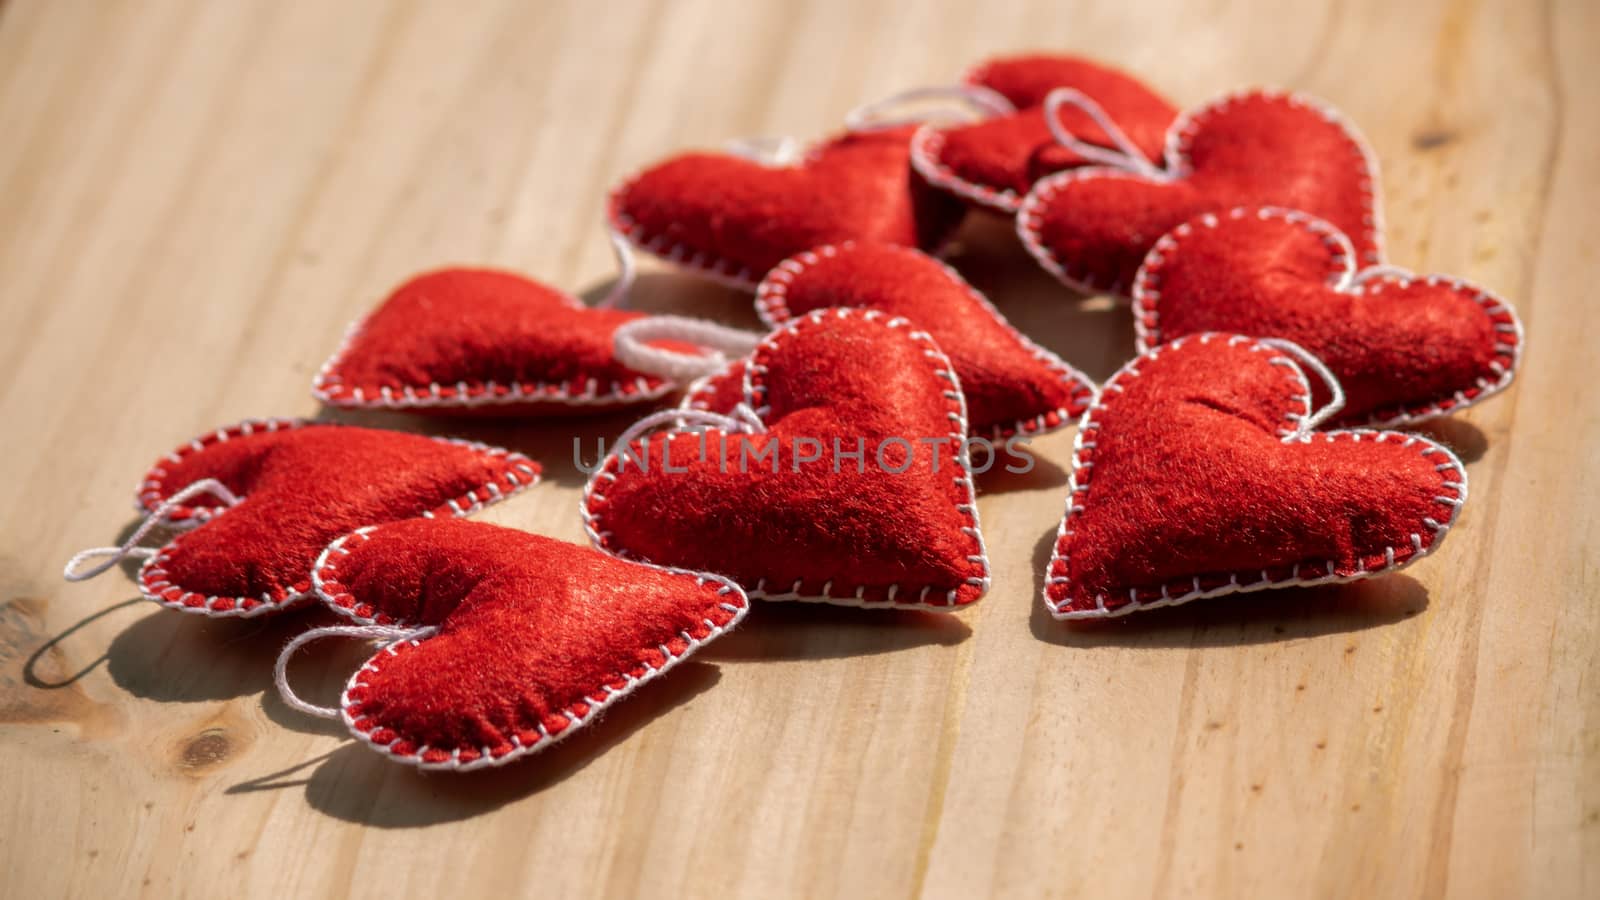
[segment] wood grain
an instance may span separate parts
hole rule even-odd
[[[0,859],[9,896],[455,894],[840,896],[1094,895],[1595,897],[1600,894],[1600,403],[1583,385],[1596,369],[1600,110],[1593,101],[1600,5],[1584,0],[1137,3],[573,2],[364,3],[11,0],[0,11],[0,374],[3,555],[0,559]],[[1469,459],[1473,499],[1441,552],[1406,573],[1364,585],[1254,594],[1082,629],[1052,623],[1035,598],[1064,495],[1070,431],[1035,442],[1047,463],[1029,477],[984,481],[981,510],[996,567],[991,597],[954,618],[763,607],[738,631],[574,740],[529,763],[477,777],[420,777],[283,708],[270,688],[270,659],[303,622],[204,623],[141,603],[124,577],[65,587],[58,566],[76,548],[107,542],[129,523],[131,484],[152,458],[193,433],[247,416],[316,413],[306,385],[346,323],[409,272],[451,260],[506,264],[574,289],[603,290],[612,273],[599,215],[606,186],[663,152],[749,134],[820,134],[854,104],[912,85],[942,83],[983,54],[1041,46],[1092,52],[1130,67],[1187,105],[1246,82],[1285,85],[1326,97],[1362,125],[1382,158],[1391,255],[1397,263],[1470,277],[1513,297],[1529,328],[1527,367],[1511,393],[1431,429]],[[975,221],[956,260],[1025,331],[1103,379],[1132,348],[1128,313],[1105,300],[1072,300],[1035,269],[998,223]],[[485,518],[580,541],[571,440],[617,433],[624,418],[546,427],[480,425],[466,433],[536,454],[551,477]],[[755,324],[745,297],[652,268],[638,290],[639,304]],[[296,667],[310,694],[329,698],[357,657],[333,647]]]

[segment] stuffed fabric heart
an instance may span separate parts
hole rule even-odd
[[[520,454],[480,444],[332,424],[276,419],[246,422],[197,438],[160,460],[148,473],[140,491],[140,505],[173,523],[201,523],[155,551],[141,569],[138,582],[144,596],[170,608],[202,615],[248,617],[278,612],[311,596],[310,572],[317,555],[331,539],[359,527],[403,518],[466,515],[534,484],[539,466]],[[168,499],[205,480],[215,480],[209,496],[237,498],[231,506],[187,504],[162,509]]]
[[[802,315],[828,307],[864,307],[908,319],[928,332],[950,359],[965,395],[972,435],[1002,440],[1014,434],[1037,434],[1057,429],[1080,416],[1093,394],[1092,383],[1082,374],[1020,333],[979,293],[952,268],[914,249],[884,244],[850,243],[817,248],[780,263],[758,287],[756,304],[759,315],[773,329]]]
[[[617,188],[610,197],[609,214],[612,226],[637,247],[728,283],[750,288],[779,261],[812,247],[854,239],[881,241],[929,249],[939,247],[959,223],[963,211],[958,201],[930,187],[908,167],[911,126],[849,133],[824,141],[794,165],[769,165],[726,153],[692,153],[676,156],[645,170]]]
[[[1382,266],[1359,269],[1350,239],[1327,222],[1293,211],[1260,207],[1199,216],[1166,235],[1152,249],[1133,284],[1134,309],[1140,352],[1185,334],[1220,331],[1290,339],[1323,360],[1341,382],[1347,399],[1340,421],[1393,425],[1449,413],[1499,392],[1512,381],[1521,354],[1521,326],[1510,305],[1481,288],[1444,276],[1417,276]]]
[[[723,369],[700,378],[689,385],[680,403],[680,408],[696,411],[706,411],[723,414],[730,414],[741,404],[745,403],[745,380],[746,360],[740,359],[731,362]]]
[[[632,442],[625,436],[590,479],[582,506],[587,529],[596,546],[624,557],[724,574],[740,582],[754,598],[948,610],[975,601],[988,589],[988,570],[965,455],[966,414],[958,379],[932,339],[906,321],[874,310],[821,310],[793,321],[763,341],[746,363],[741,419],[698,413],[719,426],[703,432],[661,431]]]
[[[1445,537],[1467,495],[1466,472],[1454,454],[1429,440],[1395,431],[1312,431],[1332,406],[1313,415],[1309,382],[1296,357],[1306,352],[1292,344],[1209,333],[1178,338],[1137,357],[1105,384],[1099,401],[1081,421],[1074,455],[1071,493],[1048,571],[1044,600],[1057,618],[1106,617],[1233,592],[1363,578],[1405,566],[1433,551]]]
[[[314,397],[340,408],[399,409],[439,413],[470,411],[495,415],[571,413],[657,399],[674,388],[670,382],[628,369],[614,358],[611,335],[620,324],[643,317],[639,313],[588,307],[571,295],[509,272],[453,267],[421,275],[398,287],[373,313],[352,327],[341,347],[323,367],[312,386]]]
[[[1017,112],[952,127],[922,126],[913,138],[910,157],[917,171],[932,184],[979,205],[1012,214],[1034,182],[1050,173],[1087,164],[1088,160],[1056,142],[1045,122],[1043,104],[1050,91],[1062,87],[1078,89],[1107,110],[1150,161],[1160,161],[1167,129],[1179,112],[1173,105],[1133,77],[1115,69],[1074,56],[1028,55],[991,60],[972,69],[962,78],[965,84],[994,90],[1015,105]],[[1062,125],[1086,141],[1109,146],[1105,133],[1089,116],[1078,110],[1064,110]]]
[[[1225,211],[1237,206],[1277,206],[1302,210],[1327,220],[1348,235],[1362,264],[1381,261],[1375,162],[1363,139],[1335,111],[1308,97],[1256,90],[1229,96],[1185,113],[1170,128],[1164,167],[1156,169],[1144,159],[1122,151],[1119,165],[1076,168],[1044,178],[1035,184],[1016,213],[1018,233],[1031,254],[1069,287],[1086,292],[1126,293],[1144,256],[1161,236],[1199,213]]]
[[[314,575],[316,593],[332,609],[364,623],[392,626],[401,639],[380,650],[352,677],[341,699],[339,714],[354,735],[392,759],[427,769],[466,770],[505,763],[545,748],[595,720],[605,708],[666,671],[736,624],[749,608],[743,592],[725,578],[622,561],[588,548],[485,523],[419,518],[362,529],[335,541],[320,557]]]

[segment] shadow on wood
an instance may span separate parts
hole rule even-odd
[[[1485,455],[1488,445],[1487,436],[1473,423],[1457,418],[1441,418],[1420,424],[1412,430],[1439,443],[1452,450],[1466,463],[1476,462]],[[1485,402],[1494,403],[1495,398]]]
[[[1109,619],[1065,621],[1054,620],[1041,599],[1056,532],[1052,527],[1037,544],[1034,555],[1035,587],[1030,629],[1036,638],[1063,647],[1125,646],[1130,647],[1213,647],[1257,644],[1349,632],[1393,623],[1421,613],[1429,603],[1427,588],[1402,572],[1348,583],[1282,588],[1220,596]]]
[[[103,653],[87,663],[79,664],[74,672],[69,675],[61,675],[46,671],[49,667],[43,663],[47,660],[60,663],[65,656],[58,651],[61,643],[92,623],[108,615],[146,602],[143,597],[135,597],[112,605],[85,617],[49,639],[30,654],[23,667],[24,680],[29,686],[41,689],[52,690],[68,687],[86,676],[109,658],[109,653]]]
[[[187,614],[150,605],[153,611],[114,637],[106,653],[108,673],[119,687],[136,696],[159,701],[187,703],[230,699],[273,689],[272,672],[279,650],[295,636],[308,628],[335,623],[335,617],[318,606],[254,619],[221,619]]]
[[[975,480],[978,497],[1012,492],[1064,488],[1069,480],[1069,473],[1054,461],[1044,456],[1036,449],[1025,443],[1018,443],[1016,453],[1030,453],[1033,462],[1031,470],[1024,472],[1011,472],[1006,470],[1006,464],[1022,465],[1021,461],[1000,449],[1000,456],[987,471],[977,474]],[[981,462],[974,462],[981,467]]]
[[[521,452],[541,465],[541,480],[557,486],[582,487],[589,477],[575,463],[579,453],[588,465],[598,465],[598,446],[603,439],[609,449],[611,441],[641,416],[676,402],[675,395],[654,404],[641,404],[590,414],[498,419],[474,413],[451,415],[415,415],[410,413],[345,410],[324,406],[316,418],[342,424],[465,439]]]
[[[985,294],[1014,327],[1089,376],[1098,385],[1134,356],[1134,330],[1127,302],[1108,297],[1086,297],[1060,284],[1031,258],[1016,239],[1010,220],[990,215],[973,214],[963,228],[946,258],[978,289]]]
[[[960,619],[944,613],[907,609],[864,609],[816,603],[757,601],[741,625],[701,651],[700,659],[753,662],[841,658],[889,653],[926,645],[952,646],[970,637],[971,629]]]
[[[721,679],[717,667],[691,660],[607,711],[601,717],[549,749],[507,765],[466,773],[429,773],[389,761],[366,746],[354,742],[291,767],[232,785],[225,793],[238,794],[303,786],[308,805],[334,818],[381,828],[421,827],[471,818],[536,794],[569,779],[659,717],[710,689]],[[318,767],[306,778],[292,778],[314,764]]]
[[[659,269],[641,272],[628,296],[622,301],[622,308],[653,314],[668,314],[715,320],[728,326],[764,332],[765,328],[755,312],[753,291],[741,290],[690,274]],[[582,291],[580,296],[589,304],[595,304],[611,289],[612,281]],[[641,265],[667,265],[663,263],[645,263],[641,254]]]

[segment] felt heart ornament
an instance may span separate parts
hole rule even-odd
[[[724,574],[738,581],[752,597],[875,607],[910,607],[947,611],[976,601],[988,590],[989,574],[967,462],[965,404],[955,372],[932,338],[906,320],[876,310],[828,309],[798,317],[761,341],[744,365],[743,400],[732,416],[689,410],[668,411],[643,419],[621,437],[590,478],[581,505],[586,528],[595,546],[622,557]]]
[[[271,419],[248,421],[201,436],[160,459],[149,471],[139,491],[140,505],[148,511],[145,523],[120,548],[99,548],[81,553],[66,565],[68,580],[81,580],[103,572],[125,556],[148,556],[139,573],[140,592],[149,599],[182,612],[221,617],[253,617],[281,611],[311,597],[310,570],[318,554],[332,539],[357,527],[411,517],[464,516],[535,484],[540,468],[523,455],[477,443],[317,422]],[[137,547],[151,527],[162,522],[194,525],[157,550]],[[96,567],[80,571],[82,561],[102,556]],[[207,497],[222,501],[218,506],[194,502]]]
[[[1046,433],[1074,421],[1085,410],[1094,390],[1088,378],[1014,329],[982,294],[965,281],[953,268],[915,249],[886,244],[850,242],[818,248],[783,261],[758,286],[756,304],[759,316],[772,329],[805,314],[832,306],[874,309],[909,320],[928,332],[948,357],[961,383],[973,435],[1002,440],[1013,435]]]
[[[1339,380],[1347,398],[1339,422],[1396,425],[1454,412],[1503,390],[1513,380],[1522,348],[1522,328],[1511,306],[1486,290],[1447,276],[1420,276],[1389,266],[1357,267],[1357,253],[1348,237],[1329,223],[1300,212],[1273,208],[1237,208],[1220,215],[1206,213],[1177,227],[1156,243],[1133,281],[1134,312],[1140,352],[1185,334],[1220,331],[1290,339],[1321,359]]]
[[[1054,91],[1046,102],[1046,120],[1053,120],[1060,108],[1073,106],[1100,121],[1119,149],[1113,152],[1083,141],[1063,129],[1056,129],[1057,141],[1101,165],[1075,168],[1046,177],[1035,183],[1017,210],[1016,225],[1022,242],[1041,265],[1068,286],[1086,293],[1126,293],[1146,253],[1166,233],[1200,213],[1221,213],[1237,206],[1274,206],[1301,210],[1327,220],[1348,235],[1361,264],[1375,264],[1381,259],[1376,162],[1364,140],[1336,111],[1306,96],[1261,90],[1233,94],[1184,113],[1170,126],[1163,166],[1153,166],[1105,112],[1080,92]]]
[[[1434,551],[1445,537],[1467,496],[1467,476],[1459,459],[1438,444],[1406,433],[1366,430],[1315,431],[1342,403],[1337,381],[1316,358],[1290,342],[1206,333],[1181,337],[1138,356],[1110,379],[1080,424],[1075,444],[1068,507],[1050,560],[1044,598],[1054,617],[1064,619],[1115,616],[1229,593],[1366,578],[1408,565]],[[1307,369],[1329,383],[1330,403],[1314,411]]]
[[[1045,117],[1044,99],[1053,89],[1068,88],[1083,92],[1116,120],[1145,158],[1160,161],[1167,130],[1179,112],[1171,103],[1137,79],[1121,71],[1084,58],[1066,55],[1035,54],[993,59],[970,69],[962,83],[995,91],[1015,106],[1014,111],[947,128],[930,124],[918,129],[911,143],[911,163],[928,182],[978,205],[1011,215],[1035,181],[1054,172],[1086,165],[1092,161],[1056,141]],[[1060,125],[1084,141],[1106,147],[1115,146],[1093,117],[1075,108],[1059,109]]]
[[[912,125],[850,132],[825,140],[792,164],[771,164],[729,153],[689,153],[671,157],[626,180],[610,197],[609,216],[613,228],[639,248],[729,284],[750,289],[779,261],[812,247],[854,239],[882,241],[927,249],[938,248],[961,221],[962,204],[932,187],[909,168],[909,143]]]
[[[317,374],[311,391],[317,399],[340,408],[395,409],[429,413],[523,416],[546,413],[569,414],[655,400],[676,387],[668,381],[629,369],[613,356],[613,333],[619,325],[642,318],[640,313],[607,308],[624,294],[632,280],[631,260],[619,251],[624,273],[609,299],[593,309],[569,294],[511,272],[469,268],[448,268],[419,275],[398,287],[372,313],[352,326],[340,347]]]
[[[504,764],[549,747],[597,719],[606,708],[662,674],[734,626],[748,611],[748,601],[736,584],[718,576],[622,561],[589,548],[486,523],[444,519],[413,519],[364,528],[335,540],[320,556],[312,576],[317,594],[330,609],[365,625],[310,630],[289,644],[278,660],[277,683],[286,703],[305,712],[342,721],[354,736],[392,760],[431,770],[465,771]],[[335,710],[299,700],[287,684],[287,661],[306,642],[337,635],[377,638],[387,643],[351,677]]]
[[[724,368],[710,373],[692,382],[685,391],[680,403],[680,408],[693,411],[702,411],[730,415],[746,400],[744,391],[746,360],[738,359],[730,361]]]

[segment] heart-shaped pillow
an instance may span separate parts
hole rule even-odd
[[[925,124],[912,138],[911,164],[932,184],[979,205],[1012,214],[1034,182],[1050,173],[1087,164],[1086,159],[1055,141],[1045,121],[1042,103],[1051,90],[1065,87],[1081,91],[1108,112],[1151,161],[1160,161],[1167,130],[1179,112],[1171,103],[1128,74],[1081,57],[1039,54],[994,59],[972,68],[962,79],[965,84],[995,91],[1011,102],[1018,111],[948,128]],[[1101,128],[1081,110],[1064,110],[1061,125],[1088,142],[1111,146]]]
[[[1377,165],[1364,140],[1338,113],[1318,101],[1299,95],[1256,90],[1228,96],[1185,113],[1171,127],[1162,169],[1123,152],[1123,167],[1097,166],[1069,169],[1036,182],[1018,209],[1016,222],[1020,239],[1039,263],[1070,287],[1085,292],[1126,293],[1147,252],[1161,236],[1200,213],[1225,211],[1238,206],[1276,206],[1301,210],[1327,220],[1348,235],[1363,265],[1381,261]]]
[[[977,600],[987,591],[989,575],[965,453],[966,415],[958,378],[933,340],[906,321],[874,310],[829,309],[797,318],[762,341],[745,366],[743,420],[713,417],[719,427],[698,433],[680,429],[619,442],[587,484],[582,507],[586,527],[596,547],[628,558],[724,574],[741,583],[753,598],[949,610]]]
[[[352,734],[391,759],[427,769],[466,770],[502,764],[548,747],[595,720],[605,708],[661,674],[736,624],[749,608],[743,592],[727,579],[702,573],[665,569],[616,559],[588,548],[487,523],[421,518],[362,529],[333,542],[319,558],[314,574],[315,591],[330,608],[358,621],[416,631],[377,652],[349,681],[338,711]]]
[[[735,286],[750,288],[779,261],[812,247],[849,240],[873,240],[931,249],[939,247],[961,221],[962,204],[930,186],[909,167],[909,148],[912,126],[846,133],[819,144],[793,165],[769,165],[736,155],[706,152],[682,154],[657,164],[621,184],[611,195],[608,212],[612,226],[638,248]]]
[[[1136,358],[1110,379],[1078,428],[1068,506],[1049,566],[1044,598],[1055,618],[1109,617],[1234,592],[1365,578],[1408,565],[1438,548],[1468,495],[1465,469],[1450,451],[1426,439],[1404,433],[1364,430],[1312,431],[1332,407],[1313,413],[1310,387],[1296,345],[1208,333],[1177,338]]]
[[[999,441],[1016,434],[1036,434],[1052,431],[1075,420],[1085,410],[1095,388],[1087,377],[1013,328],[989,302],[951,267],[915,249],[886,244],[854,242],[817,248],[779,263],[757,289],[756,305],[760,317],[772,329],[807,313],[830,307],[860,307],[907,319],[926,330],[949,357],[966,397],[971,434]]]
[[[476,443],[317,422],[273,419],[249,421],[196,438],[159,460],[147,473],[139,494],[140,505],[174,525],[197,525],[156,550],[139,571],[142,595],[174,610],[211,616],[250,617],[281,611],[311,596],[310,572],[317,555],[334,537],[362,526],[405,518],[467,515],[536,483],[540,467],[522,455]],[[225,499],[224,505],[168,504],[171,498],[190,495],[198,485],[210,485],[197,495]]]
[[[1339,422],[1395,425],[1450,413],[1499,392],[1512,382],[1521,352],[1521,326],[1512,308],[1492,293],[1457,279],[1437,275],[1417,276],[1382,265],[1359,270],[1350,240],[1329,223],[1300,212],[1273,208],[1235,209],[1221,215],[1203,214],[1164,236],[1150,252],[1133,283],[1134,310],[1140,352],[1182,335],[1214,331],[1290,339],[1321,359],[1340,381],[1347,399]]]
[[[320,400],[335,407],[501,415],[565,414],[653,400],[673,390],[674,384],[630,369],[615,360],[611,336],[619,325],[643,317],[640,313],[588,307],[569,294],[507,271],[450,267],[421,275],[401,284],[375,311],[351,327],[343,343],[317,374],[311,393]]]

